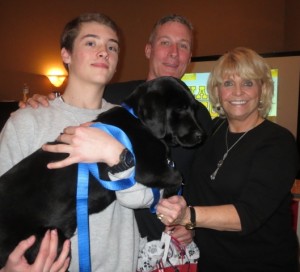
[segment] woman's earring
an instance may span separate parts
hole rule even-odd
[[[215,106],[216,110],[218,111],[222,110],[222,107],[220,103],[217,103]]]
[[[262,110],[263,108],[263,102],[264,101],[260,100],[258,106],[258,110]]]

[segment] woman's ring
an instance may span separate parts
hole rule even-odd
[[[160,220],[162,220],[164,216],[163,214],[157,214],[157,218]]]

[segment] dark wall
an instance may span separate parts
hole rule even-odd
[[[297,139],[298,151],[300,157],[300,106],[299,108],[300,102],[300,77],[299,80],[299,92],[298,107],[298,120],[297,135]],[[300,179],[300,169],[297,176],[297,179]]]
[[[181,14],[189,18],[194,24],[196,39],[193,56],[203,56],[221,54],[230,49],[237,46],[248,46],[261,53],[279,51],[300,50],[300,43],[298,31],[299,21],[299,0],[254,0],[250,1],[230,0],[213,0],[209,1],[199,0],[165,0],[129,0],[94,1],[54,0],[48,1],[30,0],[24,1],[12,0],[0,2],[0,31],[1,39],[0,50],[1,54],[0,71],[0,100],[7,99],[20,99],[23,81],[32,79],[32,77],[42,77],[50,66],[62,66],[58,41],[62,29],[66,22],[81,13],[89,11],[103,12],[113,18],[122,29],[123,33],[119,66],[113,81],[122,81],[145,78],[147,73],[147,61],[144,56],[144,47],[153,24],[157,19],[166,14],[175,13]],[[47,93],[52,89],[44,76],[44,80],[32,80],[29,86],[32,92]]]

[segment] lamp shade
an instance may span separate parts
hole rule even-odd
[[[66,77],[65,75],[47,75],[48,78],[51,83],[56,87],[60,87],[63,83]]]

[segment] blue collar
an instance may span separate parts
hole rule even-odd
[[[122,103],[121,106],[127,110],[129,112],[136,118],[138,119],[138,118],[135,114],[132,107],[129,107],[126,103]]]

